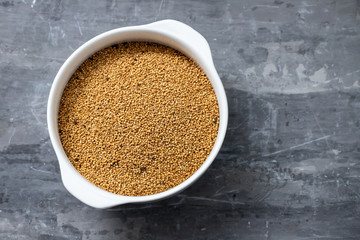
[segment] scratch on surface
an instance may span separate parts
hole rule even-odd
[[[325,134],[322,127],[321,127],[317,117],[316,116],[312,110],[310,106],[310,108],[311,112],[319,129],[322,135],[325,137]],[[328,138],[325,138],[326,144],[329,151],[331,151],[331,148],[329,143],[327,139]],[[330,157],[328,153],[327,152],[328,157]]]
[[[114,9],[116,5],[116,0],[113,0],[111,5],[110,8],[110,9]]]
[[[33,108],[31,108],[31,112],[32,114],[35,118],[39,124],[43,124],[41,122],[35,113]]]
[[[216,191],[214,196],[220,195],[220,191],[224,189],[226,187],[223,186]]]
[[[239,124],[233,127],[229,127],[228,130],[235,130],[239,128],[243,125],[243,122],[240,122]]]
[[[10,145],[13,137],[15,134],[16,130],[17,129],[13,128],[11,135],[8,141],[8,145]]]
[[[135,0],[134,3],[135,4],[134,7],[134,17],[137,17],[137,4]]]
[[[360,194],[353,189],[349,186],[347,185],[344,186],[351,191],[353,193],[354,193],[357,199],[360,199]]]
[[[32,8],[33,12],[35,12],[35,13],[40,19],[44,21],[44,18],[36,11]]]
[[[358,69],[358,70],[344,74],[347,76],[354,75],[352,74],[356,73],[360,72],[360,69]]]
[[[78,19],[75,17],[75,21],[76,20],[79,31],[80,35],[82,36],[83,35],[82,30],[79,23]]]
[[[301,144],[297,145],[281,150],[271,153],[264,155],[262,156],[265,157],[266,157],[274,155],[287,151],[303,146],[307,145],[311,143],[323,140],[327,140],[331,135],[327,135],[327,136],[322,137],[309,141],[305,142]]]
[[[266,5],[256,5],[252,7],[263,8],[274,8],[278,9],[279,7],[280,6]]]
[[[64,31],[61,29],[62,38],[64,39],[66,35]]]
[[[164,1],[165,0],[161,0],[157,15],[155,18],[155,22],[157,20],[160,14]]]
[[[58,61],[62,61],[62,62],[66,60],[67,59],[61,58],[47,57],[43,56],[33,55],[29,56],[32,57],[43,59],[54,60]]]
[[[37,169],[32,166],[29,167],[32,169],[32,170],[44,173],[49,174],[54,174],[52,172],[43,170]]]
[[[33,0],[32,4],[30,6],[32,10],[40,19],[44,21],[44,18],[36,11],[35,11],[34,7],[36,3],[36,0]],[[21,1],[27,5],[27,2],[24,0]]]
[[[312,237],[302,238],[301,239],[305,240],[310,239],[308,240],[319,239],[339,239],[343,240],[345,238],[341,236],[342,237],[338,237],[331,235],[323,235],[313,234],[313,236]],[[356,238],[359,236],[360,236],[360,235],[352,235],[352,239],[358,239],[360,238]]]
[[[246,204],[244,202],[234,201],[223,200],[211,198],[203,197],[191,197],[184,195],[178,195],[181,197],[191,200],[195,200],[206,201],[222,203],[229,204],[235,205],[234,204],[242,205]]]

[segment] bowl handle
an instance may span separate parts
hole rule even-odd
[[[165,34],[169,34],[175,36],[179,40],[180,40],[185,44],[190,45],[203,56],[204,56],[207,61],[212,61],[212,57],[210,47],[206,39],[198,32],[189,26],[181,22],[175,20],[167,19],[168,20],[163,20],[148,24],[142,26],[157,31],[161,31]]]
[[[130,202],[127,196],[122,196],[111,193],[99,188],[94,185],[90,183],[73,168],[73,166],[70,166],[70,162],[64,162],[66,161],[60,163],[62,181],[65,187],[71,194],[84,203],[95,208],[103,209],[112,207],[124,204]],[[97,194],[92,194],[95,192],[101,192]]]

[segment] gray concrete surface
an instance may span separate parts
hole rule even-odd
[[[257,239],[291,240],[318,239],[360,239],[360,2],[348,0],[340,1],[291,1],[283,0],[205,1],[145,0],[129,1],[82,1],[0,0],[0,239],[37,239],[41,240],[88,239]],[[68,193],[62,185],[57,160],[49,140],[46,122],[46,107],[48,94],[54,77],[65,59],[79,46],[99,33],[118,27],[148,23],[165,18],[176,19],[188,24],[203,34],[210,44],[217,69],[226,89],[230,108],[228,133],[221,152],[207,173],[189,189],[169,199],[149,204],[128,205],[106,210],[93,209],[84,205]]]

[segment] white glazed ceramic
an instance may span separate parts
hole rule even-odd
[[[214,66],[209,46],[203,36],[189,26],[174,20],[164,20],[145,25],[120,28],[109,31],[99,35],[90,40],[77,49],[65,62],[57,74],[52,85],[48,101],[47,112],[47,120],[50,138],[59,162],[62,180],[64,185],[69,192],[77,198],[86,204],[96,208],[107,208],[127,203],[133,203],[148,202],[165,198],[175,194],[183,190],[189,186],[201,176],[212,163],[219,151],[223,142],[227,128],[228,116],[228,106],[224,88]],[[199,65],[209,78],[214,89],[218,100],[220,114],[218,135],[213,148],[203,165],[187,180],[173,188],[157,194],[145,196],[123,196],[111,193],[97,187],[85,179],[73,166],[68,159],[62,146],[58,132],[58,123],[57,123],[59,104],[65,86],[72,75],[76,70],[89,56],[102,49],[117,43],[131,41],[144,41],[160,43],[171,47],[178,50],[194,60]]]

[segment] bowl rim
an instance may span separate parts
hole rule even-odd
[[[119,28],[108,31],[96,36],[85,43],[72,53],[70,57],[66,60],[58,72],[52,84],[48,100],[47,111],[47,120],[50,139],[56,154],[60,167],[61,178],[66,189],[77,198],[88,205],[98,208],[106,208],[127,203],[132,203],[149,202],[169,197],[187,188],[201,176],[209,167],[219,152],[225,137],[228,121],[228,107],[227,100],[224,88],[213,63],[210,48],[204,37],[186,24],[173,20],[163,20],[154,23],[143,25]],[[163,44],[178,50],[195,61],[205,73],[210,81],[215,92],[219,108],[219,127],[216,140],[210,153],[198,170],[182,183],[172,188],[162,192],[151,195],[141,196],[124,196],[109,192],[96,186],[80,174],[71,163],[64,151],[58,132],[57,119],[60,100],[65,86],[74,72],[83,61],[96,52],[115,43],[129,41],[131,36],[136,41],[149,41]],[[159,41],[152,41],[155,37]],[[124,40],[127,36],[129,40]],[[122,40],[118,37],[123,36]]]

